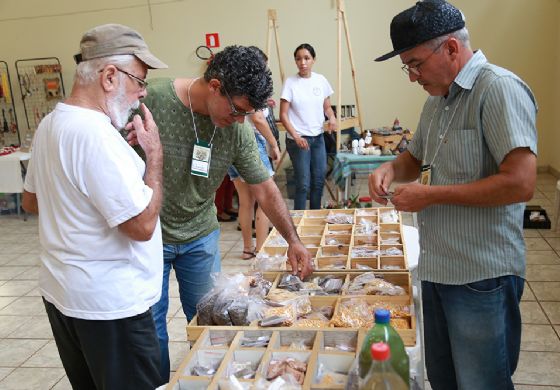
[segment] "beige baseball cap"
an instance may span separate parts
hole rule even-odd
[[[81,62],[97,58],[106,57],[114,55],[134,55],[150,69],[159,69],[168,68],[168,66],[152,54],[149,50],[147,45],[141,35],[136,31],[126,26],[118,24],[107,24],[95,27],[85,33],[80,42],[80,52],[73,57],[78,65]]]

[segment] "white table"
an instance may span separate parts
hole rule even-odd
[[[25,169],[22,163],[30,159],[30,153],[18,151],[7,155],[0,156],[0,193],[16,193],[16,204],[18,215],[20,214],[20,203],[21,193],[23,193],[23,174],[25,173]]]
[[[410,362],[411,376],[415,378],[421,389],[423,389],[425,381],[424,374],[424,351],[422,307],[421,296],[421,284],[417,277],[417,268],[420,248],[418,230],[411,226],[402,225],[403,229],[403,237],[406,247],[408,267],[411,273],[414,305],[416,317],[417,333],[416,345],[412,347],[406,347]]]

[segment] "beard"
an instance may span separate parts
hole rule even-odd
[[[111,123],[119,130],[125,127],[129,120],[131,113],[139,108],[140,104],[139,99],[129,104],[126,100],[126,89],[124,83],[121,83],[118,90],[116,95],[108,98],[107,102],[109,114],[109,116],[111,119]]]

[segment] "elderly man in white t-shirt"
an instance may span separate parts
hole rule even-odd
[[[163,383],[159,374],[160,354],[150,307],[160,299],[162,278],[162,244],[159,215],[162,198],[162,172],[163,158],[158,129],[148,109],[142,104],[143,119],[137,115],[131,123],[126,124],[131,111],[139,106],[139,99],[146,96],[146,77],[148,69],[167,68],[165,64],[152,55],[140,34],[126,26],[111,24],[93,28],[84,34],[76,60],[78,64],[71,96],[41,121],[37,131],[24,188],[23,206],[27,212],[39,213],[39,232],[42,249],[41,260],[40,289],[61,359],[72,387],[76,389],[154,389]],[[129,132],[129,141],[139,142],[147,157],[145,164],[117,131],[125,127]]]

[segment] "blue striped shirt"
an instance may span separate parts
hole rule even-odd
[[[407,150],[424,164],[432,163],[431,185],[449,185],[469,183],[496,174],[505,156],[515,148],[528,147],[533,153],[537,154],[537,137],[535,124],[537,108],[536,101],[529,87],[518,77],[509,71],[489,63],[481,51],[477,51],[456,77],[450,88],[448,97],[430,96],[423,109],[417,130]],[[421,250],[418,269],[419,279],[444,284],[464,284],[505,275],[517,275],[525,278],[525,246],[523,236],[523,220],[524,202],[496,207],[480,207],[449,205],[437,205],[429,207],[418,213],[420,244]]]

